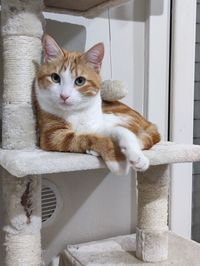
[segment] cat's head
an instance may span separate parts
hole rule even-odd
[[[36,78],[36,95],[40,105],[46,111],[50,111],[51,107],[59,110],[78,110],[88,105],[92,99],[99,94],[101,83],[101,79],[99,74],[104,54],[104,47],[102,43],[98,43],[86,52],[84,53],[74,52],[70,52],[60,48],[53,38],[47,35],[43,38],[44,62],[38,70]]]

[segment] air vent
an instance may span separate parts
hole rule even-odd
[[[53,222],[58,214],[58,210],[60,209],[62,205],[61,202],[61,198],[58,190],[55,184],[50,181],[51,180],[43,179],[42,182],[42,196],[41,194],[42,200],[42,218],[43,226],[47,224],[48,223]],[[59,209],[58,207],[59,205]]]

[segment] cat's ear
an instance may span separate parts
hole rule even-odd
[[[44,35],[43,40],[44,57],[44,62],[46,63],[55,60],[55,59],[60,58],[64,56],[64,54],[62,50],[53,38],[48,35]]]
[[[84,54],[84,58],[86,62],[92,66],[95,70],[99,72],[101,68],[102,62],[104,55],[104,45],[103,43],[99,43],[97,44],[91,48],[86,52]]]

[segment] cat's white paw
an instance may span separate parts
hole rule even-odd
[[[105,162],[107,166],[111,172],[119,175],[122,174],[128,174],[130,166],[128,162],[126,161],[119,161],[121,162],[115,161],[107,161]]]
[[[149,166],[149,162],[148,158],[147,158],[143,155],[144,156],[139,156],[137,161],[131,161],[131,160],[129,161],[134,170],[139,171],[143,171],[147,170]]]
[[[136,171],[144,171],[148,169],[149,165],[149,159],[145,157],[142,151],[134,151],[136,150],[129,148],[131,147],[121,147],[121,150],[122,152],[126,157],[132,168]]]
[[[99,153],[95,152],[97,151],[90,150],[86,150],[86,153],[94,156],[99,157],[100,156]]]

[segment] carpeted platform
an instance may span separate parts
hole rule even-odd
[[[65,172],[76,171],[105,168],[105,164],[103,162],[100,157],[96,157],[91,155],[74,153],[54,152],[49,152],[38,149],[30,150],[8,150],[0,149],[0,165],[10,173],[17,177],[21,177],[29,175],[47,174]],[[190,145],[176,144],[172,142],[160,142],[154,146],[149,150],[144,151],[145,156],[149,157],[150,165],[158,165],[176,163],[182,163],[187,162],[200,161],[200,145]]]
[[[176,266],[200,266],[200,244],[190,240],[187,240],[170,232],[169,233],[169,249],[168,260],[163,262],[155,263],[145,263],[139,260],[135,257],[136,243],[136,235],[120,236],[115,238],[82,244],[76,245],[68,245],[62,253],[60,257],[60,261],[59,266],[98,266],[102,265],[107,266],[131,266],[139,265],[144,266],[144,265],[153,266],[167,266],[171,265]]]

